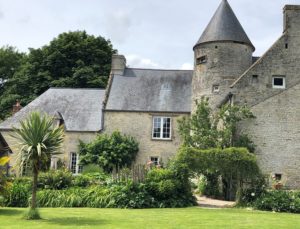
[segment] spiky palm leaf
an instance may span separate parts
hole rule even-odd
[[[20,128],[13,128],[14,132],[12,137],[16,138],[19,144],[20,148],[18,155],[18,161],[21,169],[25,164],[29,164],[33,167],[39,169],[40,165],[48,161],[51,156],[59,154],[60,152],[59,150],[63,141],[63,129],[60,127],[54,127],[54,120],[45,114],[42,115],[38,112],[32,112],[29,116],[25,121],[20,121]]]
[[[37,178],[40,169],[42,165],[48,161],[52,156],[60,153],[59,150],[63,142],[63,131],[62,127],[54,127],[54,120],[45,114],[41,114],[38,112],[32,112],[26,120],[20,122],[20,128],[13,128],[14,132],[13,137],[16,138],[20,146],[20,150],[18,153],[18,157],[19,166],[21,169],[26,165],[31,165],[33,173],[33,183],[32,196],[30,210],[27,217],[29,219],[35,219],[39,218],[37,211],[33,211],[36,213],[33,218],[31,213],[36,207]]]

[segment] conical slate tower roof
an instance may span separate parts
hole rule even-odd
[[[255,48],[248,37],[240,23],[229,4],[226,0],[222,0],[222,2],[215,13],[205,30],[196,44],[195,47],[203,43],[218,41],[231,41],[248,44],[255,50]]]

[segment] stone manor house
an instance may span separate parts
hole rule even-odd
[[[78,149],[78,140],[90,141],[99,133],[110,133],[116,130],[134,137],[138,140],[140,149],[135,163],[144,164],[150,160],[157,164],[166,161],[175,154],[181,142],[177,129],[177,120],[184,116],[189,116],[195,108],[195,100],[204,96],[208,97],[213,108],[218,109],[223,103],[244,104],[250,107],[256,118],[242,124],[242,131],[248,134],[255,144],[259,164],[264,173],[272,175],[282,180],[287,187],[294,188],[300,188],[300,34],[300,5],[285,5],[284,11],[283,35],[260,57],[253,57],[254,47],[234,13],[226,0],[223,0],[198,41],[193,48],[194,52],[194,71],[126,68],[126,58],[121,55],[114,55],[109,83],[106,90],[96,89],[85,89],[51,88],[0,125],[0,141],[3,146],[9,146],[11,151],[11,164],[14,164],[17,145],[10,136],[13,126],[18,126],[18,122],[26,117],[31,111],[38,110],[45,112],[54,117],[59,124],[63,124],[65,129],[65,140],[61,157],[75,174],[80,172]],[[55,158],[52,165],[55,167]]]

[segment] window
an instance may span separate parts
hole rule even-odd
[[[258,82],[258,75],[252,75],[252,82],[250,83],[254,84],[257,84]]]
[[[283,76],[274,76],[272,80],[272,82],[273,88],[282,89],[286,88],[285,87],[285,77]]]
[[[277,181],[281,181],[282,179],[282,174],[277,174],[276,172],[275,177],[276,182]]]
[[[213,93],[217,93],[221,90],[220,89],[219,85],[213,85],[213,90],[212,88]]]
[[[196,63],[197,65],[202,64],[207,62],[207,56],[200,56],[202,57],[198,57],[196,61]]]
[[[150,157],[150,160],[153,165],[159,165],[159,157],[153,156],[154,157]]]
[[[82,167],[83,166],[79,165],[79,154],[77,153],[72,152],[70,155],[71,160],[70,161],[70,169],[73,174],[78,174],[82,172]]]
[[[153,117],[153,123],[152,138],[155,139],[171,139],[171,118],[167,117]]]

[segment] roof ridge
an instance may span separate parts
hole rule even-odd
[[[45,91],[45,92],[50,89],[57,89],[72,90],[97,90],[101,91],[101,90],[105,91],[107,89],[103,88],[74,88],[60,87],[50,87],[50,88]]]
[[[195,71],[193,70],[185,70],[181,69],[183,70],[179,69],[159,69],[145,68],[136,68],[126,67],[126,69],[141,70],[146,70],[161,71]]]

